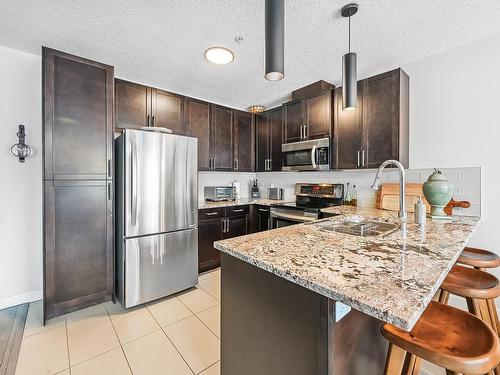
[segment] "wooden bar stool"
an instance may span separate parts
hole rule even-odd
[[[496,254],[486,250],[470,247],[465,247],[457,261],[459,263],[471,266],[477,269],[495,268],[500,266],[500,257]]]
[[[458,309],[432,301],[414,327],[409,333],[390,324],[386,324],[381,328],[382,335],[390,342],[384,375],[400,375],[405,365],[405,360],[412,356],[417,356],[446,369],[447,374],[483,374],[488,373],[494,369],[500,360],[500,350],[498,337],[488,325],[473,315],[462,310]],[[413,372],[405,372],[406,375]]]
[[[500,296],[500,282],[495,276],[486,272],[480,270],[458,265],[455,265],[445,279],[441,286],[442,293],[439,300],[442,303],[447,303],[449,293],[460,296],[466,299],[469,311],[486,322],[499,335],[499,321],[494,298]]]

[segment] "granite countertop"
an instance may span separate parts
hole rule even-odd
[[[232,201],[221,201],[217,202],[209,201],[205,201],[199,202],[199,209],[208,209],[213,208],[234,206],[241,205],[245,205],[256,204],[270,206],[295,201],[293,200],[276,200],[264,198],[243,198],[238,200]]]
[[[334,300],[341,302],[355,309],[406,330],[410,330],[421,315],[479,224],[479,217],[454,217],[450,222],[428,221],[423,229],[413,222],[412,214],[405,231],[399,229],[383,236],[371,237],[362,237],[335,232],[324,231],[320,227],[345,219],[354,214],[369,219],[387,222],[396,222],[396,213],[374,209],[365,209],[348,206],[327,208],[325,211],[341,215],[307,224],[301,224],[215,242],[215,247],[228,254]]]

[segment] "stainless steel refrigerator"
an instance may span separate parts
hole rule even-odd
[[[169,295],[196,285],[198,280],[198,264],[197,207],[198,203],[197,168],[197,138],[148,131],[126,129],[115,141],[115,214],[116,249],[115,284],[115,293],[118,300],[127,308]]]

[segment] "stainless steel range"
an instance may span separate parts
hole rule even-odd
[[[322,218],[336,215],[330,214],[322,213],[320,209],[333,206],[338,206],[343,204],[344,188],[344,184],[328,184],[324,183],[320,184],[296,183],[295,190],[296,201],[294,202],[273,206],[270,211],[271,224],[272,228],[277,228],[295,224],[313,221]]]

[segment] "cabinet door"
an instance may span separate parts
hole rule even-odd
[[[270,226],[270,207],[264,206],[256,206],[257,214],[257,221],[256,230],[257,232],[264,231],[271,229]]]
[[[198,259],[199,271],[200,273],[217,267],[220,265],[220,252],[213,247],[213,242],[223,239],[223,219],[213,219],[209,220],[198,221]]]
[[[237,111],[234,129],[234,170],[241,171],[255,171],[255,145],[254,126],[253,115],[250,113],[241,111]]]
[[[106,179],[111,173],[108,167],[112,158],[113,77],[113,67],[46,48],[43,48],[43,92],[44,114],[43,124],[44,136],[44,179]]]
[[[306,128],[306,139],[313,139],[329,137],[331,135],[332,125],[332,103],[331,96],[332,98],[331,90],[327,90],[327,91],[312,97],[310,97],[305,100]]]
[[[152,89],[152,123],[154,126],[167,128],[173,131],[174,134],[182,134],[184,133],[182,117],[183,111],[183,97],[169,92],[158,89]]]
[[[194,137],[198,138],[198,170],[210,170],[210,112],[209,103],[189,98],[186,98],[185,105],[185,134]]]
[[[304,137],[303,126],[305,125],[304,116],[304,112],[303,103],[302,99],[283,104],[284,112],[284,143],[296,142],[302,140]]]
[[[367,168],[375,168],[379,167],[381,163],[388,159],[399,159],[399,70],[386,73],[364,80],[364,89],[363,114],[365,151],[366,155],[364,163]]]
[[[363,132],[362,120],[363,106],[362,107],[363,96],[362,83],[358,81],[358,104],[356,110],[346,111],[342,110],[342,86],[335,89],[335,119],[334,144],[335,142],[334,152],[336,156],[335,164],[337,169],[352,169],[361,167],[362,136]]]
[[[110,182],[102,181],[45,181],[44,187],[44,311],[46,320],[63,314],[106,301],[111,299],[113,284],[113,249],[112,198]]]
[[[138,129],[146,126],[150,126],[151,120],[151,88],[146,86],[122,80],[116,79],[115,82],[115,126],[118,128],[125,128]]]
[[[232,134],[233,124],[233,109],[223,107],[214,104],[213,108],[212,131],[212,150],[211,154],[214,161],[213,168],[217,170],[232,170],[233,166]]]
[[[266,162],[270,157],[270,146],[269,142],[270,138],[269,127],[269,114],[270,113],[266,112],[256,117],[256,157],[256,172],[262,172],[266,171]]]
[[[270,140],[270,147],[271,169],[273,171],[281,171],[282,165],[282,154],[283,132],[283,115],[282,108],[278,107],[269,111],[269,118]]]
[[[227,218],[227,230],[224,234],[225,239],[244,235],[248,234],[248,214],[243,216],[239,216],[235,217]]]

